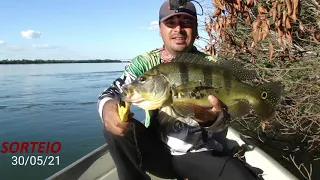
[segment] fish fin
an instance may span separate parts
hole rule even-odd
[[[258,76],[257,72],[254,70],[247,69],[241,62],[235,60],[227,59],[222,59],[217,62],[219,64],[218,67],[227,71],[231,74],[237,79],[241,81],[250,81],[256,79]]]
[[[144,123],[146,128],[148,128],[150,125],[151,118],[150,113],[148,110],[145,110],[145,122]]]
[[[190,116],[193,117],[194,115],[194,110],[192,105],[191,104],[181,103],[174,103],[170,106],[172,106],[172,108],[175,112],[176,113],[180,116],[182,117],[186,117]]]
[[[216,63],[217,59],[215,57],[207,55],[208,54],[198,53],[181,53],[176,56],[176,57],[171,60],[171,62],[175,62],[190,63],[198,64],[203,65],[213,65],[211,64]]]
[[[268,82],[257,86],[256,97],[257,101],[253,101],[255,102],[252,104],[252,106],[258,117],[262,120],[267,120],[273,117],[277,108],[277,107],[280,103],[284,88],[283,84],[280,82]]]
[[[181,91],[185,91],[186,89],[188,90],[198,86],[201,86],[201,81],[190,81],[188,82],[177,86],[173,85],[172,88],[173,90],[178,92]]]
[[[241,81],[249,81],[254,79],[258,76],[255,70],[250,70],[245,67],[244,66],[241,62],[235,60],[218,58],[206,54],[200,53],[182,53],[173,58],[171,62],[175,62],[190,63],[201,65],[210,66],[217,69],[222,69],[233,76],[235,78]]]
[[[228,112],[231,116],[236,117],[240,117],[245,115],[249,113],[250,111],[250,105],[248,100],[242,99],[235,99],[230,103],[229,103],[225,105],[228,107]]]

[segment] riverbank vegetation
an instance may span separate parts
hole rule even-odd
[[[201,48],[209,54],[224,57],[233,58],[244,63],[249,68],[257,69],[259,76],[254,84],[271,81],[281,81],[285,88],[283,98],[274,118],[270,120],[259,120],[254,113],[241,118],[233,119],[232,126],[252,140],[260,147],[288,169],[300,179],[320,179],[320,79],[320,6],[318,1],[312,0],[237,0],[203,0],[202,4],[213,3],[213,7],[207,17],[203,26],[208,36],[201,39],[206,42],[206,46]]]
[[[21,60],[0,60],[0,64],[50,64],[73,63],[116,63],[129,62],[129,61],[120,60],[102,59],[104,60],[99,59],[91,60],[43,60],[39,59],[35,60],[29,60],[23,59]]]

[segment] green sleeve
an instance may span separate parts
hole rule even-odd
[[[161,61],[160,54],[155,52],[156,51],[150,51],[152,52],[145,53],[134,58],[128,66],[125,71],[126,72],[133,75],[135,78],[141,75],[153,67],[161,63]]]

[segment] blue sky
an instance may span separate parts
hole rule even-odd
[[[159,8],[165,0],[94,0],[90,1],[86,0],[53,0],[55,1],[35,0],[22,1],[14,0],[2,0],[0,7],[0,59],[97,59],[130,59],[139,54],[161,46],[162,42],[158,32],[157,25],[152,27],[152,22],[157,21]]]

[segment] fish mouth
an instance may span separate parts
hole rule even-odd
[[[130,86],[126,84],[125,84],[123,85],[122,86],[122,91],[123,89],[122,98],[120,98],[124,101],[131,103],[139,103],[144,100],[139,94],[140,93],[135,92],[131,87],[130,89]]]
[[[133,103],[131,104],[136,104],[141,103],[144,99],[141,97],[136,97],[133,95],[129,96],[123,96],[121,99],[126,102]]]
[[[122,93],[123,96],[131,96],[132,92],[133,93],[130,87],[128,86],[130,85],[125,84],[121,86],[123,92]]]

